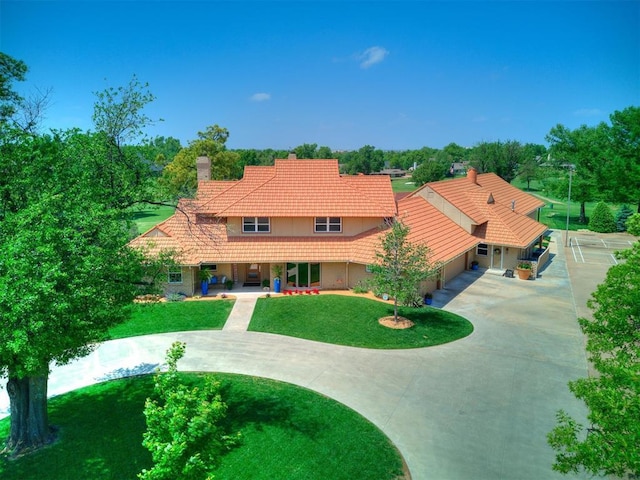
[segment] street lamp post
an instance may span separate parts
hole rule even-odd
[[[569,226],[570,212],[571,194],[572,180],[572,176],[574,165],[570,164],[565,165],[569,170],[569,176],[568,199],[567,207],[566,224],[566,234],[565,247],[569,247]]]

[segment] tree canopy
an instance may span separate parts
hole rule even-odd
[[[382,238],[380,246],[376,254],[376,262],[372,267],[374,291],[386,293],[394,299],[394,321],[398,322],[398,304],[412,305],[421,302],[419,291],[420,283],[437,274],[440,265],[430,262],[430,252],[427,246],[423,244],[413,244],[407,239],[410,229],[399,219],[395,219],[391,224],[387,232]]]
[[[195,194],[197,187],[196,159],[200,156],[208,156],[211,160],[211,180],[222,180],[236,178],[242,173],[238,172],[240,155],[227,150],[225,144],[229,136],[228,130],[217,125],[206,127],[205,132],[198,132],[198,139],[191,142],[177,153],[174,158],[164,169],[162,177],[162,182],[172,197],[191,197]]]
[[[141,289],[142,267],[140,254],[128,248],[128,209],[145,195],[149,164],[136,156],[127,154],[113,135],[123,137],[137,129],[135,121],[125,128],[86,133],[76,130],[40,135],[15,129],[0,140],[0,374],[7,376],[11,413],[11,428],[6,450],[15,454],[39,447],[52,439],[47,416],[47,380],[51,363],[62,364],[88,353],[104,336],[109,327],[126,319],[133,299]],[[135,120],[145,101],[121,105],[140,97],[124,95],[117,101],[112,94],[107,101],[106,116],[113,109],[127,109]],[[127,87],[137,89],[138,84]]]

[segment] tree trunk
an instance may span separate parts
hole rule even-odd
[[[398,309],[397,294],[394,299],[394,323],[398,323]]]
[[[580,206],[579,223],[584,224],[588,223],[587,222],[586,215],[585,202],[581,202]]]
[[[48,424],[47,405],[47,389],[48,375],[19,378],[10,376],[6,386],[10,401],[10,435],[6,444],[6,451],[15,456],[38,448],[50,443],[54,437],[53,433]]]

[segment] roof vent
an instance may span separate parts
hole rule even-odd
[[[511,205],[511,210],[514,211],[515,211],[516,200],[512,200]]]
[[[495,202],[494,198],[492,194],[493,193],[490,193],[488,198],[487,200],[487,204],[494,204]]]

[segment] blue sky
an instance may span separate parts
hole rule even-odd
[[[545,136],[558,122],[570,128],[607,121],[613,111],[640,104],[640,1],[539,2],[513,1],[426,2],[234,1],[84,1],[73,2],[0,0],[0,50],[27,63],[30,70],[21,91],[25,94],[34,88],[52,89],[52,102],[47,113],[46,127],[92,129],[91,116],[96,91],[127,84],[134,74],[149,86],[158,99],[146,110],[151,117],[165,119],[147,130],[148,135],[174,136],[185,145],[213,123],[230,129],[229,148],[291,148],[308,142],[340,150],[372,145],[382,149],[416,149],[426,146],[440,148],[452,142],[471,147],[481,141],[511,140],[545,144]]]

